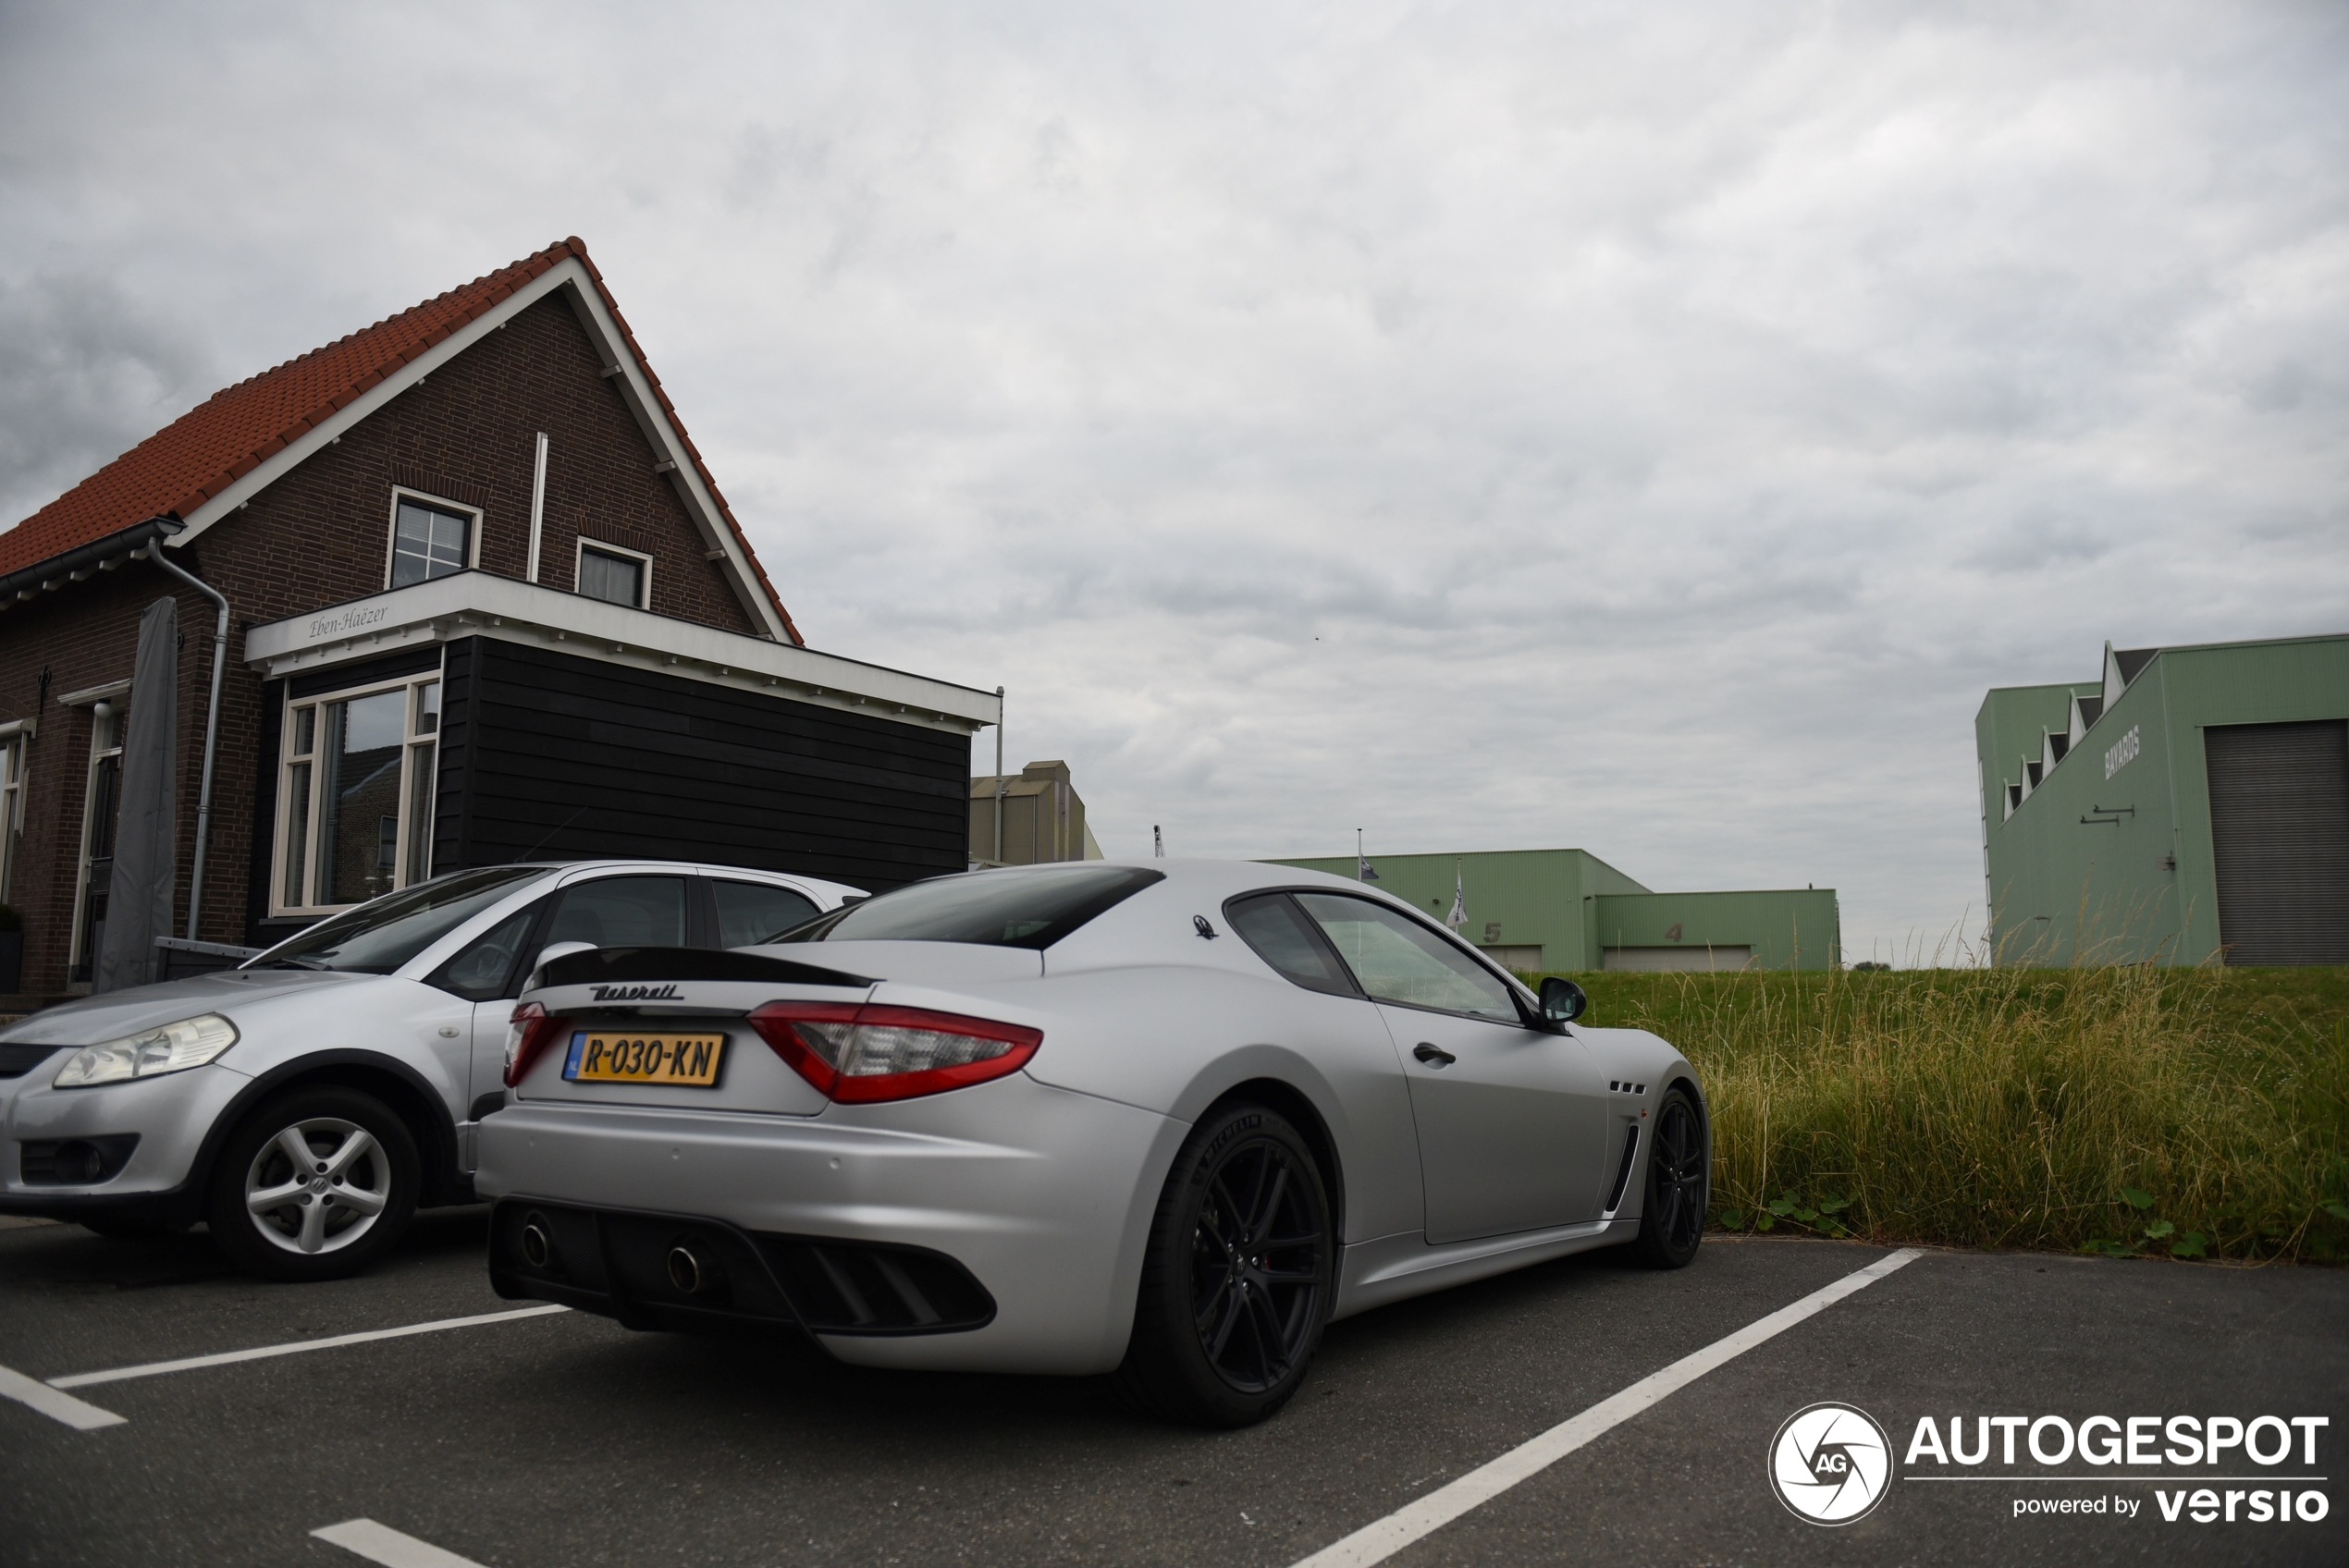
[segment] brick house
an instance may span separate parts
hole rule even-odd
[[[0,897],[22,917],[22,994],[84,989],[105,910],[117,766],[140,614],[160,595],[178,598],[177,933],[192,884],[216,606],[154,562],[157,554],[226,596],[230,608],[197,937],[216,943],[261,946],[348,904],[442,871],[525,857],[651,854],[800,872],[878,889],[964,866],[970,735],[1000,716],[994,694],[808,650],[579,239],[572,239],[223,391],[0,535]]]

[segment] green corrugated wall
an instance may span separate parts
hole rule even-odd
[[[2059,709],[2072,686],[2003,689],[1989,692],[1976,719],[1978,759],[1984,777],[1987,888],[1994,913],[1990,941],[1999,962],[2062,964],[2077,961],[2201,963],[2220,947],[2203,730],[2217,726],[2349,718],[2349,635],[2162,649],[2009,819],[1998,798],[2005,785],[2020,781],[2020,757],[2039,753],[2038,725],[2060,729],[2069,712],[2037,719],[2031,694],[2054,692]],[[2137,731],[2137,753],[2108,774],[2106,758],[2132,729]]]

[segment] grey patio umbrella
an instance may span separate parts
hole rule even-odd
[[[147,983],[160,975],[154,938],[170,935],[176,879],[176,779],[177,600],[167,596],[154,602],[141,617],[120,768],[120,802],[105,920],[92,974],[92,994]]]

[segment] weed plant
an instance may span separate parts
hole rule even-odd
[[[2252,1260],[2349,1261],[2349,970],[2180,969],[2133,965],[2048,970],[1943,969],[1861,974],[1583,974],[1593,1025],[1647,1027],[1676,1044],[1700,1071],[1709,1100],[1716,1152],[1713,1221],[1732,1230],[1787,1229],[1877,1241]]]

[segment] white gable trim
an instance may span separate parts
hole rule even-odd
[[[788,644],[793,641],[772,602],[758,583],[756,571],[693,463],[681,434],[666,416],[644,373],[581,260],[569,256],[446,338],[410,361],[200,507],[167,545],[177,550],[239,508],[278,479],[535,303],[561,289],[607,367],[618,366],[623,398],[655,452],[656,463],[674,464],[668,472],[712,560],[722,562],[731,586],[765,635]]]
[[[598,348],[607,370],[618,367],[621,394],[655,449],[657,462],[671,465],[666,472],[702,534],[706,555],[722,562],[738,597],[769,636],[790,644],[793,641],[699,471],[681,435],[664,412],[642,365],[629,347],[602,296],[575,257],[561,264],[577,275],[568,300]]]

